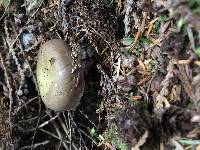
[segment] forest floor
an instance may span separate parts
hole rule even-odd
[[[200,0],[194,0],[109,0],[0,0],[0,149],[4,150],[23,149],[50,150],[60,149],[79,150],[151,150],[200,150],[200,20]],[[37,62],[37,55],[41,45],[51,39],[64,39],[68,44],[72,40],[80,44],[85,55],[84,60],[88,66],[85,75],[85,89],[80,104],[75,111],[55,112],[46,108],[41,99],[37,89],[37,79],[35,74]]]

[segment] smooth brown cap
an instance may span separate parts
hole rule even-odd
[[[42,99],[46,106],[51,109],[56,111],[60,111],[71,110],[75,109],[79,102],[83,94],[85,81],[84,80],[84,71],[83,67],[78,68],[77,70],[73,72],[72,69],[75,67],[72,64],[71,50],[69,46],[62,40],[57,39],[53,39],[53,40],[48,41],[42,45],[39,51],[38,56],[37,66],[36,73],[39,90]]]

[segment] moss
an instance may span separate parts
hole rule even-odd
[[[2,7],[7,8],[9,5],[11,0],[0,0],[0,7]]]
[[[198,0],[188,0],[188,4],[190,8],[195,14],[200,15],[200,1]]]
[[[113,123],[112,123],[103,134],[104,139],[109,142],[116,146],[116,148],[120,149],[121,150],[127,150],[128,148],[126,144],[124,143],[123,142],[121,138],[117,135],[117,128],[115,124]]]

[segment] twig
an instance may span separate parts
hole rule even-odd
[[[33,80],[35,84],[36,89],[38,92],[39,93],[39,91],[37,83],[36,78],[33,72],[30,64],[24,52],[21,42],[19,38],[19,35],[21,35],[21,34],[23,30],[22,29],[20,34],[16,35],[16,38],[14,42],[13,43],[13,44],[8,43],[10,46],[11,44],[10,48],[12,53],[14,53],[14,51],[13,47],[16,41],[19,41],[19,47],[22,54],[24,58],[25,62],[28,66],[28,68],[32,76]],[[40,119],[41,118],[39,117],[37,123],[37,128],[36,126],[32,141],[32,145],[33,147],[35,137],[37,132],[37,129],[39,125]],[[42,98],[38,97],[39,101],[39,106],[38,117],[39,115],[40,117],[41,110],[41,99]],[[22,79],[23,79],[24,75],[23,69],[20,74]],[[12,25],[15,32],[17,34],[15,30],[13,23]],[[20,70],[21,69],[19,65],[18,70]],[[15,58],[16,64],[18,63],[16,59]],[[39,8],[38,8],[36,12],[33,14],[37,14],[35,13],[37,12]],[[28,24],[30,21],[27,22],[27,23]],[[25,27],[26,26],[22,27],[25,28]],[[41,94],[37,94],[39,95]]]
[[[79,130],[89,139],[96,145],[98,144],[93,138],[89,136],[86,132],[81,129]]]
[[[8,10],[8,8],[10,4],[9,3],[7,7],[6,7],[4,12],[0,19],[0,21],[3,19],[6,14]]]
[[[57,150],[61,150],[60,149],[62,145],[62,142],[60,140]]]
[[[17,37],[16,41],[20,42],[19,43],[20,52],[21,52],[25,61],[25,62],[28,66],[28,68],[33,78],[34,84],[35,82],[36,90],[39,91],[36,78],[34,73],[33,72],[30,64],[27,58],[23,48],[22,45],[22,44],[19,38]],[[12,25],[14,30],[15,30],[14,27],[14,25]],[[39,96],[39,101],[41,101],[40,97]],[[12,46],[11,48],[13,48]]]
[[[131,50],[129,51],[132,51],[135,45],[143,32],[144,32],[145,24],[147,17],[147,12],[144,12],[143,17],[142,23],[141,24],[138,28],[138,31],[135,37],[135,39],[133,43],[131,44],[129,49]]]
[[[68,23],[66,17],[67,19],[66,14],[66,6],[70,4],[69,3],[73,0],[59,0],[58,3],[58,10],[59,18],[61,21],[60,20],[61,24],[61,29],[62,27],[63,34],[66,33],[68,27]]]
[[[195,50],[195,44],[192,30],[190,27],[185,28],[187,29],[188,36],[190,41],[191,46],[194,52]]]
[[[63,140],[65,139],[62,134],[60,130],[59,131],[59,127],[58,124],[54,121],[53,120],[53,125],[56,130],[57,133],[60,139],[63,139],[61,140],[63,145],[66,150],[69,150],[69,148]],[[52,118],[53,118],[55,117],[51,117],[53,116],[49,113],[49,117]],[[56,116],[57,118],[59,114],[57,114]]]
[[[131,0],[126,0],[125,3],[125,11],[124,22],[124,26],[125,26],[124,28],[125,32],[125,36],[129,36],[128,35],[130,31],[130,19],[131,21],[130,17],[133,10],[133,2],[135,1]]]
[[[47,125],[51,122],[55,120],[57,117],[58,119],[58,113],[57,115],[53,117],[51,115],[51,118],[47,121],[38,126],[38,128],[41,128]]]
[[[63,141],[69,144],[69,141],[64,140],[52,133],[43,129],[38,129],[41,131],[59,140],[62,142]]]
[[[171,144],[175,146],[178,150],[184,150],[184,149],[181,144],[179,144],[176,140],[172,138],[173,139],[170,139]]]
[[[146,95],[147,96],[146,98],[148,105],[150,103],[149,98],[149,94],[151,86],[152,83],[154,79],[157,72],[157,67],[154,69],[156,70],[152,76],[149,83],[147,88]]]
[[[39,117],[37,123],[34,134],[32,140],[32,145],[31,150],[33,149],[35,137],[36,135],[39,124],[41,118]],[[39,110],[38,117],[39,115],[40,117],[41,109],[41,104],[39,102]]]
[[[71,130],[71,126],[69,126],[68,130],[66,126],[68,124],[67,123],[65,120],[66,124],[66,125],[65,125],[63,121],[60,117],[59,115],[58,117],[59,123],[60,123],[65,133],[69,140],[70,145],[70,150],[73,148],[71,146],[73,146],[74,150],[78,150],[78,148],[75,148],[77,147],[73,144],[75,143],[72,143]],[[70,120],[69,118],[68,120]],[[64,113],[63,114],[64,116]]]
[[[23,108],[25,106],[33,101],[38,98],[38,96],[30,99],[25,103],[21,106],[17,108],[16,112],[17,112]]]
[[[140,150],[140,146],[141,146],[145,143],[147,138],[148,138],[149,134],[148,130],[145,130],[145,132],[139,140],[135,146],[130,149],[133,150]]]
[[[43,0],[42,1],[36,10],[30,17],[23,27],[21,28],[14,41],[12,42],[11,47],[13,47],[15,43],[16,43],[19,38],[19,37],[23,32],[26,27],[32,20],[32,19],[39,10],[43,2]]]
[[[71,113],[69,113],[69,120],[70,118],[74,126],[77,130],[79,134],[81,142],[82,141],[84,145],[84,147],[85,149],[88,150],[88,149],[85,142],[82,137],[80,130],[77,126],[72,117]]]
[[[96,129],[97,127],[94,122],[91,121],[88,117],[89,116],[86,116],[80,109],[79,111],[87,120],[88,118],[89,123],[90,122]]]
[[[34,121],[39,118],[37,117],[39,116],[34,116],[36,117],[33,117],[29,119],[23,120],[21,120],[17,123],[29,123]]]
[[[72,134],[71,121],[72,120],[68,119],[69,129],[69,133],[68,137],[70,141],[70,150],[71,150],[71,145],[73,144],[72,141]],[[65,124],[67,125],[67,121],[64,113],[63,111],[63,115],[65,120]],[[70,111],[68,111],[68,117],[69,119],[69,115]],[[65,131],[66,132],[66,128]],[[65,127],[66,127],[66,126],[65,125]],[[66,134],[67,134],[68,133],[66,133]]]
[[[117,77],[119,77],[120,70],[121,62],[121,58],[119,56],[118,60],[117,71]]]
[[[170,59],[167,69],[168,72],[164,79],[161,83],[162,87],[163,86],[160,92],[157,96],[155,102],[155,106],[154,110],[156,114],[160,117],[161,117],[161,116],[164,111],[164,107],[167,107],[165,108],[170,107],[170,104],[167,99],[166,96],[168,96],[169,92],[169,90],[168,90],[170,83],[172,77],[173,79],[174,73],[174,68],[175,60],[172,59],[171,61]],[[164,105],[165,103],[165,106]]]
[[[43,146],[49,143],[51,141],[47,140],[46,141],[39,143],[35,143],[33,146],[34,149],[38,147],[39,146]],[[25,146],[20,148],[19,150],[29,149],[33,147],[31,145],[29,146]]]
[[[10,84],[8,73],[4,63],[4,62],[1,52],[0,55],[0,60],[4,71],[4,75],[6,82],[6,84],[8,88],[10,102],[9,105],[9,116],[10,130],[11,128],[10,132],[12,136],[12,130],[11,127],[12,129],[12,125],[11,121],[12,123],[11,118],[12,109],[13,99],[13,90],[11,86],[11,82]]]
[[[186,76],[185,68],[184,67],[186,66],[178,64],[178,66],[179,72],[176,72],[178,76],[181,81],[182,84],[184,88],[186,93],[187,93],[191,100],[196,98],[193,97],[195,96],[194,95],[191,84],[190,83],[187,74]]]

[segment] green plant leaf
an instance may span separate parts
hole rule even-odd
[[[180,143],[188,145],[199,145],[200,144],[200,140],[196,140],[186,139],[182,139],[178,141],[180,142]]]
[[[103,136],[100,134],[99,135],[99,139],[100,141],[104,141],[105,140]]]
[[[90,131],[90,133],[92,136],[96,136],[96,131],[93,127]]]
[[[177,26],[179,30],[180,31],[184,25],[185,23],[183,18],[181,17],[177,22]]]
[[[196,48],[195,52],[199,58],[200,56],[200,47],[198,47],[199,48]]]
[[[133,42],[134,39],[130,37],[127,37],[123,38],[123,45],[128,46],[130,46]]]

